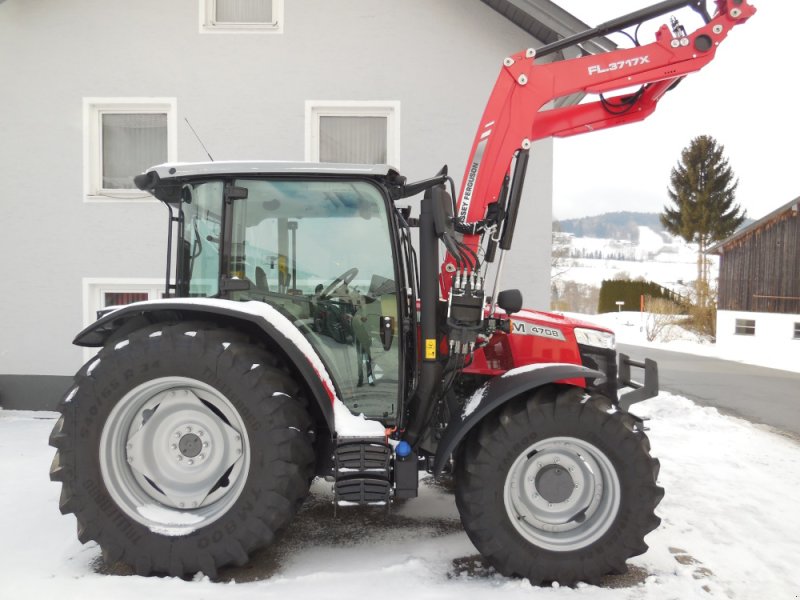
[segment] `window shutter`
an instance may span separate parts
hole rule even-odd
[[[103,307],[119,306],[141,301],[145,301],[149,299],[149,292],[104,292],[103,297]]]
[[[321,162],[330,162],[364,164],[385,164],[387,160],[387,118],[378,116],[320,116],[319,133],[320,143],[319,154]]]
[[[102,115],[102,188],[107,189],[134,189],[133,177],[150,167],[167,161],[167,115],[163,113],[147,113],[137,114],[119,113]]]
[[[215,20],[219,23],[273,23],[272,4],[271,0],[216,0],[215,7]]]

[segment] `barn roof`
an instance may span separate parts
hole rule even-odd
[[[708,248],[706,254],[721,254],[732,244],[742,239],[751,233],[766,226],[785,214],[790,211],[796,215],[800,209],[800,196],[783,205],[761,218],[748,225],[739,230],[729,237]]]

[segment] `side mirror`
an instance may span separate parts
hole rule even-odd
[[[510,289],[508,290],[504,290],[499,293],[497,297],[497,305],[509,315],[518,312],[522,309],[523,301],[523,297],[519,289]]]
[[[448,232],[452,232],[453,226],[453,208],[452,199],[450,195],[446,190],[444,185],[436,185],[431,190],[434,221],[434,225],[437,236],[441,236]]]

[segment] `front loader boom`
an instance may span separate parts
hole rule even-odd
[[[515,155],[530,148],[531,142],[548,137],[566,137],[640,121],[653,113],[661,97],[688,74],[700,70],[714,58],[716,49],[733,27],[746,21],[757,10],[744,0],[717,0],[716,14],[710,18],[697,0],[669,0],[618,19],[589,31],[535,50],[529,49],[506,58],[482,117],[471,150],[457,205],[456,218],[463,224],[484,221],[490,204],[504,201],[502,195]],[[691,6],[705,18],[706,24],[689,34],[674,21],[672,29],[664,24],[657,32],[655,41],[649,44],[549,63],[536,63],[537,58],[594,37],[632,26],[683,6]],[[550,102],[576,93],[599,94],[601,99],[588,103],[543,110]],[[442,266],[441,285],[443,296],[448,296],[457,260],[449,253]],[[475,233],[465,232],[464,242],[475,252],[480,244],[481,231],[478,227]],[[602,95],[637,86],[639,90],[608,99]]]

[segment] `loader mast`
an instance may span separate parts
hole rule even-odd
[[[662,96],[688,74],[699,70],[713,59],[717,48],[733,27],[744,22],[756,11],[746,0],[716,0],[716,12],[712,18],[706,11],[702,0],[667,0],[538,49],[528,49],[506,58],[482,117],[472,145],[455,212],[457,230],[463,233],[463,243],[476,254],[486,231],[487,262],[494,258],[497,228],[503,227],[502,216],[515,213],[504,210],[504,196],[515,156],[529,149],[534,141],[549,137],[566,137],[640,121],[652,114]],[[674,20],[672,28],[662,24],[652,43],[550,63],[536,63],[538,58],[602,35],[618,31],[683,7],[691,7],[703,17],[706,24],[689,34]],[[446,299],[458,274],[458,258],[448,251],[440,273],[440,290]],[[577,93],[600,95],[597,101],[545,110],[547,103]],[[510,240],[514,221],[504,224],[503,239]],[[637,86],[638,90],[608,98],[603,95]],[[518,187],[522,184],[521,177],[515,177]],[[501,244],[502,250],[510,244]]]

